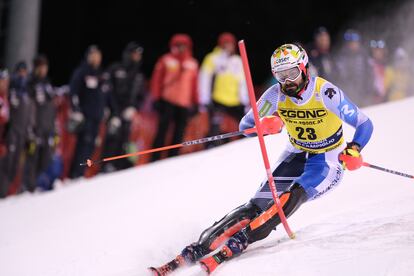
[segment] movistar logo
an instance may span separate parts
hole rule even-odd
[[[284,109],[280,109],[279,111],[279,115],[286,118],[295,119],[315,119],[323,117],[327,115],[327,111],[324,109],[303,110]]]
[[[345,115],[349,115],[350,116],[354,115],[355,111],[355,110],[349,107],[349,105],[345,104],[341,109],[341,110]]]

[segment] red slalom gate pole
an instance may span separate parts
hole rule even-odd
[[[260,120],[256,104],[256,99],[249,66],[244,40],[240,40],[238,44],[242,60],[245,77],[249,94],[250,102],[251,107],[253,111],[256,128],[265,167],[269,185],[279,216],[284,227],[287,233],[291,239],[295,239],[295,235],[290,228],[283,210],[281,204],[277,191],[274,179],[272,173],[264,140],[263,136],[263,132],[262,128],[260,124]]]

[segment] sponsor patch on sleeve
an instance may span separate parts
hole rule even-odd
[[[259,115],[260,117],[264,117],[269,111],[271,109],[272,105],[268,100],[266,100],[263,105],[260,109],[259,111]]]

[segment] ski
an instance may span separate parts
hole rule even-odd
[[[202,268],[207,274],[211,274],[217,267],[227,259],[230,258],[233,254],[230,248],[226,246],[222,246],[224,247],[218,252],[210,256],[199,261],[200,264]]]
[[[164,276],[169,275],[174,271],[181,267],[185,266],[185,262],[184,258],[180,255],[179,254],[176,258],[162,266],[158,267],[149,267],[148,269],[152,272],[154,276]]]
[[[221,250],[214,254],[198,261],[197,263],[201,266],[202,270],[208,274],[211,274],[218,266],[220,264],[229,258],[233,256],[233,253],[229,247],[225,245],[221,249]],[[182,267],[186,267],[189,265],[185,261],[184,257],[182,255],[178,255],[175,259],[159,267],[150,267],[148,268],[152,273],[153,276],[165,276],[169,275],[173,272]]]

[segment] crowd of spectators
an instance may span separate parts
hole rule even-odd
[[[35,57],[31,66],[23,62],[17,63],[13,69],[0,68],[0,197],[18,193],[53,189],[55,180],[73,179],[93,176],[99,173],[108,173],[155,161],[168,156],[173,156],[220,145],[212,143],[190,149],[173,149],[169,151],[155,153],[146,158],[134,156],[100,164],[90,167],[79,165],[89,158],[94,160],[180,143],[184,140],[198,138],[236,130],[240,119],[249,108],[248,96],[240,57],[237,52],[237,38],[228,32],[219,35],[216,46],[199,62],[193,55],[193,41],[188,34],[174,34],[170,40],[170,51],[160,56],[155,65],[151,77],[147,79],[142,71],[143,47],[134,41],[127,44],[119,60],[102,69],[102,52],[96,44],[87,47],[83,60],[70,77],[68,85],[55,88],[48,77],[49,62],[47,56],[40,54]],[[340,47],[332,47],[330,33],[324,26],[315,30],[312,43],[303,45],[309,53],[311,74],[320,76],[337,84],[361,107],[404,98],[413,95],[413,90],[408,83],[413,72],[407,51],[400,47],[389,49],[384,39],[376,38],[366,41],[357,30],[350,29],[345,32]]]
[[[344,32],[342,43],[333,49],[329,32],[325,27],[319,27],[314,34],[314,39],[312,43],[306,47],[309,52],[311,66],[314,68],[313,73],[318,75],[336,84],[356,103],[361,107],[385,102],[391,100],[396,100],[413,95],[413,91],[408,85],[409,76],[413,74],[413,69],[409,63],[409,57],[407,51],[401,47],[397,47],[391,51],[387,46],[386,41],[382,38],[375,37],[369,40],[363,39],[361,33],[353,29],[349,29]]]

